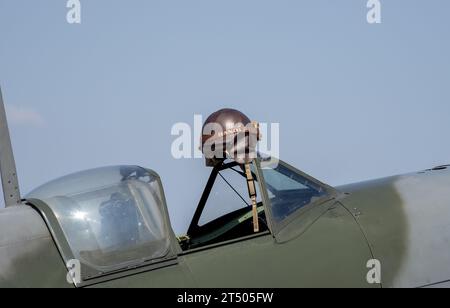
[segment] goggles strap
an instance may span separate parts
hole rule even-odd
[[[251,164],[246,162],[245,167],[245,173],[247,178],[247,182],[249,194],[251,200],[252,206],[253,220],[254,232],[257,233],[259,232],[259,222],[257,206],[257,196],[255,182],[252,173],[251,168]]]

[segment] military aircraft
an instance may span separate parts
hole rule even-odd
[[[22,199],[20,192],[3,102],[0,100],[0,165],[6,208],[0,211],[0,287],[169,287],[177,288],[206,287],[210,288],[283,287],[347,287],[370,288],[411,287],[450,287],[450,166],[442,166],[423,171],[339,187],[330,187],[284,162],[260,155],[250,161],[209,158],[211,173],[187,233],[177,237],[171,227],[162,181],[155,171],[140,166],[114,166],[85,171],[63,177],[37,188]],[[246,118],[236,111],[226,110],[215,114],[213,118],[236,116]]]

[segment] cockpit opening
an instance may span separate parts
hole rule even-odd
[[[244,170],[244,166],[232,161],[226,161],[222,164],[214,167],[186,236],[182,237],[180,241],[183,250],[188,250],[253,235],[257,235],[276,230],[291,216],[310,205],[326,201],[332,193],[330,187],[304,174],[281,161],[261,158],[251,164],[252,174],[256,181],[257,197],[257,210],[260,229],[257,233],[254,232],[252,218],[253,214],[252,207],[249,201],[246,184],[247,178]]]

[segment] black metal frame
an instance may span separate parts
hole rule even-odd
[[[211,173],[204,190],[198,205],[191,222],[187,233],[190,237],[195,236],[196,233],[198,233],[200,219],[210,195],[215,183],[220,171],[221,171],[238,166],[240,164],[234,161],[229,163],[222,162],[214,166]]]

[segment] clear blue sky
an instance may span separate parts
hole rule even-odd
[[[82,25],[69,25],[66,21],[66,0],[0,0],[0,81],[8,107],[14,148],[23,193],[49,180],[78,170],[107,165],[136,164],[151,168],[160,173],[164,183],[175,232],[185,231],[209,172],[200,160],[174,160],[171,155],[171,126],[178,121],[192,123],[194,114],[206,115],[222,107],[239,108],[255,120],[281,123],[281,158],[323,181],[335,185],[419,170],[450,162],[450,32],[450,2],[446,0],[382,0],[382,25],[369,25],[366,21],[366,0],[327,1],[321,0],[133,0],[82,0]]]

